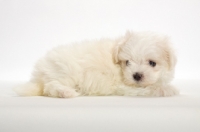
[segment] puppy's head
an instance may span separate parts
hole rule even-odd
[[[113,50],[113,62],[121,65],[123,76],[123,80],[126,85],[144,87],[149,85],[167,83],[173,78],[175,63],[176,65],[176,58],[173,51],[170,46],[170,42],[169,42],[167,37],[165,36],[158,35],[154,33],[148,32],[132,33],[134,32],[127,32],[125,36],[121,38],[116,41],[117,43]]]

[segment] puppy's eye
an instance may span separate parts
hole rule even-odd
[[[126,66],[130,65],[129,64],[129,60],[126,60]]]
[[[153,68],[154,67],[156,66],[156,62],[150,60],[149,62],[149,66],[150,64]]]

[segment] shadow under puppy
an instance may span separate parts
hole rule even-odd
[[[90,41],[86,41],[79,43],[73,43],[70,45],[63,45],[55,48],[46,54],[46,56],[39,60],[36,64],[30,81],[25,84],[15,88],[14,90],[21,96],[47,96],[65,98],[80,96],[84,96],[95,95],[99,96],[108,95],[133,96],[170,96],[178,94],[178,92],[174,87],[169,84],[173,77],[176,63],[176,58],[174,52],[168,39],[166,36],[161,35],[150,32],[132,32],[128,31],[125,35],[116,39],[105,39]]]

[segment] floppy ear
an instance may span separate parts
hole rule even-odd
[[[175,54],[173,50],[174,49],[169,48],[167,52],[166,53],[167,60],[170,71],[172,68],[173,70],[176,64],[177,60],[177,59]]]
[[[125,35],[125,36],[122,37],[116,40],[116,42],[113,48],[112,55],[112,56],[114,63],[119,63],[120,61],[118,57],[118,55],[120,51],[122,46],[127,42],[131,35],[131,32],[129,31],[127,31]]]
[[[171,47],[171,43],[169,42],[168,38],[165,38],[165,43],[163,43],[162,48],[164,52],[164,57],[168,65],[168,69],[171,70],[173,70],[176,64],[177,59],[176,58],[175,52],[174,51]]]
[[[174,49],[171,47],[171,43],[168,36],[163,36],[162,40],[159,42],[157,46],[159,46],[161,48],[161,52],[162,51],[164,56],[163,56],[165,61],[166,61],[169,70],[173,70],[176,64],[176,60],[177,61]]]

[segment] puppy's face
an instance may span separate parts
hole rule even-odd
[[[169,45],[167,38],[163,36],[159,36],[152,33],[132,33],[128,32],[125,36],[119,40],[118,41],[118,45],[114,48],[113,53],[113,58],[115,62],[121,65],[123,76],[123,80],[126,85],[143,87],[157,83],[163,83],[168,82],[172,79],[174,71],[174,67],[176,62],[176,59],[172,50]]]

